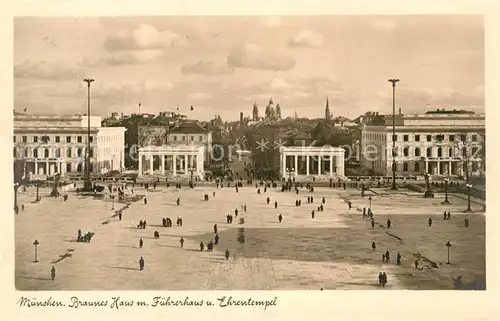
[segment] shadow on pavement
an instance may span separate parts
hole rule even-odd
[[[139,268],[123,267],[119,267],[107,266],[108,268],[117,269],[126,270],[137,271],[141,270]]]
[[[49,278],[33,277],[21,276],[18,278],[33,280],[47,281],[51,281],[51,279]]]

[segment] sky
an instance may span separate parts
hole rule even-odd
[[[261,116],[270,98],[281,106],[282,116],[323,117],[327,96],[332,115],[354,118],[368,111],[392,113],[392,88],[388,78],[399,78],[396,89],[396,105],[405,113],[420,113],[438,108],[471,110],[484,113],[484,29],[482,16],[375,16],[184,16],[104,17],[75,18],[71,17],[17,17],[14,21],[14,110],[37,114],[65,114],[86,113],[87,91],[83,78],[94,78],[91,89],[92,114],[103,116],[116,112],[127,114],[140,112],[149,113],[178,110],[192,118],[207,120],[219,115],[226,120],[237,120],[241,111],[247,116],[251,115],[253,104],[257,103]]]

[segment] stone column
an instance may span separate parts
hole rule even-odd
[[[173,175],[175,176],[177,171],[177,167],[176,160],[177,155],[175,154],[172,155],[173,165]]]
[[[309,165],[310,167],[309,155],[306,155],[306,175],[309,176]]]
[[[149,173],[152,174],[153,174],[153,167],[154,165],[153,160],[154,156],[152,155],[148,155],[149,159]]]
[[[318,162],[317,160],[318,168],[318,176],[321,175],[322,171],[322,156],[320,155],[317,156]]]
[[[184,160],[184,173],[187,174],[188,174],[188,155],[185,155]]]
[[[66,166],[65,162],[59,162],[59,173],[60,171],[61,175],[65,175],[66,171]]]
[[[441,168],[440,170],[441,164],[442,163],[438,160],[436,163],[437,175],[440,175],[441,173]]]
[[[47,175],[51,175],[49,173],[49,163],[50,162],[46,161],[45,169],[45,173],[43,174]]]
[[[161,174],[164,175],[165,175],[165,155],[161,155]]]
[[[427,159],[425,159],[425,173],[430,174],[429,171],[429,163]]]
[[[38,162],[36,159],[34,163],[35,167],[34,174],[36,175],[40,174],[38,172]]]
[[[143,156],[142,153],[139,153],[138,156],[139,160],[138,158],[138,173],[139,171],[138,175],[142,175],[143,174],[143,170],[142,165],[143,167],[142,160]]]
[[[294,169],[295,173],[294,173],[296,177],[298,174],[298,155],[294,155],[293,158],[294,156]]]
[[[452,162],[453,161],[449,160],[448,165],[448,175],[452,175]]]
[[[333,163],[334,157],[332,153],[329,157],[330,157],[329,160],[329,168],[330,176],[333,176]]]
[[[51,164],[49,165],[50,173],[49,172],[48,170],[48,174],[54,174],[54,172],[55,164]]]

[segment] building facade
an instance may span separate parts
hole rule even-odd
[[[62,175],[75,172],[80,174],[85,172],[88,132],[87,116],[76,115],[68,116],[14,115],[13,150],[13,156],[15,160],[24,159],[25,167],[25,177],[32,175],[41,175],[52,176],[58,173]],[[124,165],[124,136],[125,128],[117,127],[101,127],[101,117],[90,117],[90,169],[92,173],[105,173],[111,170],[121,170]]]
[[[480,175],[484,172],[485,138],[485,115],[466,112],[438,110],[439,111],[418,115],[395,115],[395,158],[397,175],[423,175],[427,173],[431,175],[452,176]],[[393,149],[392,116],[386,116],[385,125],[375,126],[363,126],[361,134],[361,145],[360,160],[362,165],[371,170],[374,175],[388,175],[392,174]]]

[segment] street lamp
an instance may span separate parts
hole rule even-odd
[[[91,180],[90,175],[90,141],[91,137],[90,122],[90,91],[91,83],[94,82],[94,79],[88,78],[82,80],[87,83],[88,93],[88,98],[87,119],[87,125],[88,129],[87,136],[87,150],[86,169],[86,176],[85,185],[84,189],[91,190],[92,188]]]
[[[449,240],[445,245],[447,246],[447,264],[451,264],[450,259],[450,249],[452,245],[451,244]]]
[[[39,243],[36,239],[33,244],[34,246],[35,254],[35,258],[33,262],[36,263],[40,262],[37,259],[37,247],[39,244]]]
[[[114,210],[114,201],[115,197],[116,196],[112,195],[110,197],[112,201],[112,210]]]
[[[395,151],[395,100],[395,93],[396,83],[399,82],[399,79],[389,79],[388,81],[392,83],[393,93],[393,104],[392,125],[392,185],[391,189],[393,190],[397,190],[396,181],[396,172]]]
[[[468,206],[466,210],[464,211],[467,212],[472,212],[471,205],[471,201],[470,196],[471,198],[471,192],[472,184],[468,183],[469,184],[466,184],[468,196]]]
[[[15,214],[18,214],[19,210],[17,198],[18,188],[19,188],[19,184],[20,183],[16,182],[14,184],[14,210]]]
[[[449,179],[447,178],[444,179],[445,189],[445,198],[444,202],[441,203],[443,204],[450,204],[449,200],[448,199],[448,187]]]
[[[371,204],[372,198],[371,196],[368,198],[369,202],[369,208],[371,211]]]

